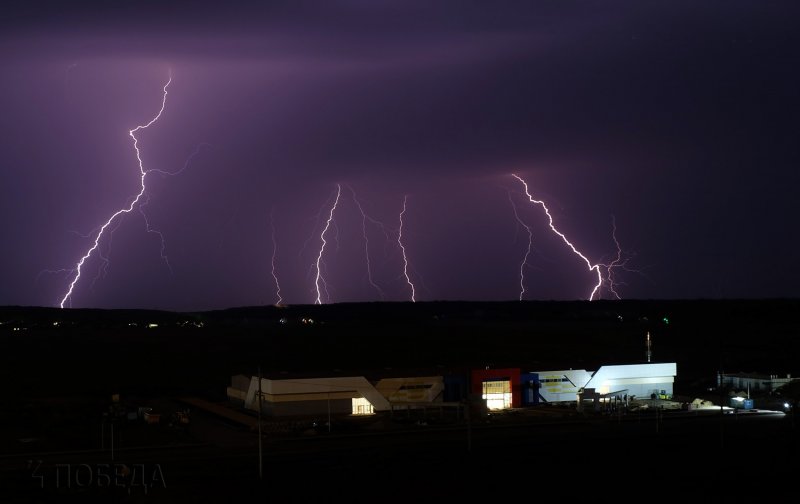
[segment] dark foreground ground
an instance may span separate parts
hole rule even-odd
[[[30,467],[8,468],[0,475],[5,502],[227,502],[254,497],[260,502],[474,502],[478,499],[511,501],[526,498],[556,497],[559,501],[576,502],[597,499],[644,499],[727,502],[763,501],[790,497],[795,491],[798,434],[789,417],[776,414],[682,417],[665,414],[659,423],[653,415],[619,420],[608,418],[552,423],[524,422],[443,429],[431,427],[369,435],[321,434],[303,439],[264,441],[263,479],[259,479],[258,453],[255,443],[233,447],[202,445],[117,451],[113,462],[107,451],[31,456]],[[122,477],[122,463],[131,469],[131,477]]]
[[[689,398],[709,394],[717,371],[796,375],[800,343],[800,301],[674,301],[380,304],[247,308],[201,313],[0,308],[0,378],[4,387],[0,410],[0,502],[222,502],[254,496],[261,502],[431,502],[542,497],[544,490],[567,502],[607,498],[738,502],[797,494],[798,435],[793,414],[691,414],[683,413],[608,415],[513,415],[453,423],[387,421],[390,428],[349,431],[336,422],[333,428],[264,436],[263,479],[259,478],[256,434],[206,413],[194,410],[189,428],[117,424],[113,461],[102,416],[115,393],[130,404],[178,409],[178,398],[189,396],[221,402],[231,375],[263,368],[266,375],[308,374],[400,374],[407,372],[463,373],[474,367],[519,367],[525,370],[572,368],[596,369],[600,365],[644,362],[646,332],[652,335],[654,361],[678,363],[675,393]]]

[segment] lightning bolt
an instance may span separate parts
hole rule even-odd
[[[629,272],[636,273],[641,275],[642,271],[628,267],[628,263],[634,254],[629,253],[625,254],[616,236],[617,230],[615,217],[612,214],[612,238],[615,244],[616,252],[614,259],[607,263],[599,264],[604,267],[606,271],[605,278],[605,284],[608,291],[617,299],[622,299],[615,287],[621,283],[616,281],[614,271],[620,269]]]
[[[133,145],[138,163],[140,174],[140,190],[132,200],[128,206],[117,211],[100,227],[95,238],[92,246],[80,259],[74,269],[75,275],[63,297],[60,302],[60,307],[64,308],[67,303],[70,299],[76,285],[81,278],[82,268],[86,261],[98,248],[102,237],[107,228],[121,215],[129,213],[135,208],[145,193],[146,189],[145,180],[146,176],[149,172],[144,169],[136,135],[138,131],[146,129],[156,122],[161,116],[164,110],[168,93],[167,90],[172,80],[171,71],[167,82],[163,87],[163,95],[160,108],[157,114],[148,122],[133,129],[129,130],[129,135],[133,140]]]
[[[594,271],[597,277],[597,283],[592,290],[589,296],[589,300],[593,300],[595,296],[601,288],[603,282],[603,278],[600,264],[592,264],[590,260],[583,254],[568,240],[566,236],[555,227],[553,218],[544,202],[533,198],[529,191],[527,182],[517,175],[512,173],[512,176],[521,182],[525,188],[525,192],[530,202],[541,206],[548,218],[550,229],[563,240],[572,251],[585,262],[590,272]]]
[[[137,207],[144,220],[147,232],[158,236],[160,240],[160,255],[172,275],[174,273],[168,258],[165,252],[166,248],[166,241],[162,232],[151,227],[148,216],[145,212],[145,207],[149,204],[150,200],[149,193],[145,192],[142,196],[142,203]],[[147,173],[158,173],[163,176],[175,176],[181,173],[189,167],[194,157],[200,153],[203,147],[211,146],[207,143],[200,143],[195,149],[187,158],[182,168],[174,172],[170,172],[158,169],[153,169],[147,170]]]
[[[532,238],[533,234],[530,226],[527,225],[521,218],[518,213],[516,205],[513,200],[509,191],[508,196],[516,219],[519,224],[525,228],[528,235],[528,243],[525,255],[520,264],[520,290],[519,299],[521,302],[526,291],[525,286],[525,268],[528,264],[528,258],[531,252],[532,244]]]
[[[362,216],[362,232],[364,240],[364,246],[366,261],[367,276],[369,284],[379,293],[381,300],[385,300],[385,296],[383,290],[374,282],[372,274],[369,249],[369,240],[367,230],[367,220],[380,228],[388,238],[384,225],[380,222],[368,216],[362,207],[357,197],[355,192],[351,186],[347,186],[351,192],[353,201],[357,207]]]
[[[91,282],[90,289],[93,290],[98,279],[105,278],[110,262],[110,260],[108,256],[104,254],[102,250],[98,247],[98,256],[102,264],[98,269],[98,272]],[[120,226],[122,219],[119,219],[117,223],[108,229],[108,236],[106,248],[106,253],[110,254],[112,248],[113,236],[116,231]]]
[[[281,295],[281,289],[278,278],[276,272],[276,267],[277,245],[275,233],[275,228],[273,216],[273,212],[271,210],[270,215],[271,233],[272,239],[273,249],[271,261],[271,273],[275,283],[276,287],[277,305],[281,305],[283,303],[283,299]]]
[[[404,222],[403,217],[407,209],[407,202],[408,196],[405,194],[403,202],[403,209],[399,216],[399,220],[400,224],[398,234],[398,244],[402,252],[403,260],[404,263],[403,272],[407,283],[411,289],[411,301],[415,303],[415,287],[410,278],[408,272],[409,265],[405,248],[402,241],[402,235]]]
[[[337,193],[333,204],[331,207],[326,224],[320,235],[320,239],[322,243],[316,261],[316,275],[315,284],[317,296],[316,297],[315,304],[322,304],[320,284],[321,282],[326,292],[326,297],[329,298],[327,291],[327,284],[323,276],[322,276],[320,267],[325,247],[327,243],[325,236],[326,233],[330,227],[333,220],[333,216],[339,201],[341,193],[341,185],[337,183]]]

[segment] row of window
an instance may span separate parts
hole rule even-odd
[[[430,389],[432,386],[432,384],[416,384],[412,385],[402,385],[399,390],[405,390],[424,389]]]

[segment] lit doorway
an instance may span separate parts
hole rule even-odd
[[[365,398],[362,397],[358,398],[352,398],[352,415],[370,415],[374,413],[373,405]]]
[[[482,385],[483,391],[482,397],[486,402],[488,410],[498,410],[510,408],[512,404],[511,384],[510,380],[491,380],[489,381],[484,381]]]

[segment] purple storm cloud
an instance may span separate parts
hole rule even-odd
[[[259,304],[367,301],[746,298],[794,297],[800,274],[794,267],[800,238],[794,219],[800,212],[796,191],[800,181],[797,116],[800,111],[800,33],[795,27],[800,8],[795,2],[584,2],[360,1],[315,2],[32,2],[6,7],[0,17],[0,105],[0,211],[2,228],[0,305],[19,305],[197,310]]]

